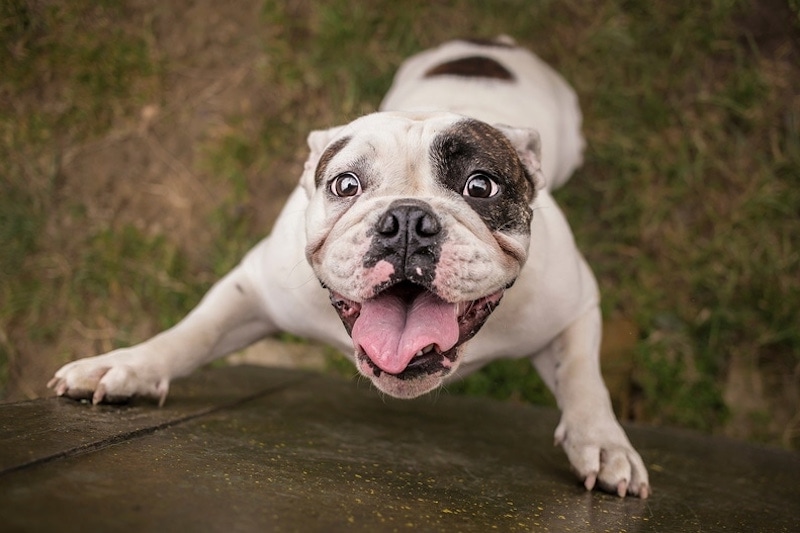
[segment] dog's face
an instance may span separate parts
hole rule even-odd
[[[482,122],[447,113],[422,114],[378,113],[356,120],[349,125],[309,135],[311,153],[301,180],[311,201],[307,213],[307,257],[322,285],[330,291],[330,299],[354,343],[356,364],[360,372],[371,379],[379,389],[395,397],[413,397],[432,390],[459,365],[462,345],[477,333],[517,277],[527,257],[532,213],[530,206],[540,180],[538,135],[533,131],[490,126]]]

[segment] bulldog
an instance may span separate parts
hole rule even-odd
[[[60,396],[114,402],[134,396],[156,397],[163,405],[171,380],[280,330],[330,343],[349,355],[359,371],[382,392],[401,399],[419,396],[501,357],[529,358],[554,394],[562,414],[554,435],[585,487],[646,498],[650,492],[647,470],[615,417],[600,371],[601,318],[597,283],[574,242],[570,228],[549,192],[568,179],[582,161],[581,114],[575,93],[558,73],[507,37],[481,42],[457,40],[409,58],[400,68],[379,112],[308,136],[309,154],[299,182],[270,233],[177,325],[140,344],[63,365],[48,384]]]

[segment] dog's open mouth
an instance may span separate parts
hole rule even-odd
[[[377,296],[360,303],[352,301],[333,291],[330,292],[330,298],[353,341],[357,357],[368,365],[376,378],[384,373],[403,379],[410,379],[425,375],[437,373],[446,374],[458,358],[458,347],[475,335],[498,304],[503,294],[503,289],[484,297],[468,302],[450,303],[421,286],[404,280],[381,292]]]

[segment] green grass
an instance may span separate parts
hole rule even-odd
[[[158,65],[150,55],[142,30],[119,24],[123,12],[117,2],[76,1],[57,6],[14,0],[0,5],[0,72],[0,163],[3,177],[0,181],[0,285],[0,398],[13,375],[12,368],[43,366],[49,359],[73,357],[53,346],[71,319],[97,314],[120,325],[115,347],[140,339],[124,332],[148,314],[162,328],[175,321],[175,303],[187,308],[186,298],[196,301],[202,289],[189,290],[179,280],[184,266],[178,249],[161,238],[141,235],[133,228],[84,228],[86,206],[92,199],[60,197],[61,159],[70,147],[106,133],[116,121],[127,119],[159,86]],[[70,219],[80,230],[68,233],[58,227]],[[34,347],[52,347],[55,353],[43,356]],[[164,317],[165,309],[174,309]]]
[[[800,193],[795,185],[800,167],[796,126],[799,109],[786,108],[786,93],[762,72],[760,51],[733,21],[744,16],[746,3],[719,3],[709,6],[688,4],[669,10],[641,5],[641,10],[609,11],[609,21],[616,20],[617,43],[631,51],[622,62],[615,61],[621,52],[605,44],[585,49],[588,56],[604,65],[605,83],[595,88],[586,105],[587,124],[598,124],[598,135],[589,130],[589,152],[580,187],[566,188],[561,197],[605,291],[607,314],[621,313],[634,319],[644,334],[638,346],[641,365],[636,377],[644,391],[646,418],[710,430],[724,425],[729,414],[723,395],[730,358],[735,355],[754,360],[766,373],[793,373],[800,360],[800,330],[796,329],[800,284],[800,241]],[[671,28],[666,40],[662,28]]]
[[[800,186],[800,109],[797,102],[798,10],[796,2],[604,0],[593,3],[454,0],[444,3],[333,0],[315,3],[263,2],[259,34],[264,58],[255,73],[270,101],[257,119],[243,115],[225,117],[225,131],[199,146],[194,171],[228,191],[217,199],[208,221],[213,237],[199,252],[171,237],[123,224],[90,222],[91,199],[59,197],[59,159],[70,145],[101,137],[134,117],[142,104],[163,99],[163,77],[178,66],[163,63],[155,31],[147,25],[128,24],[125,4],[78,1],[47,9],[17,0],[0,6],[0,36],[6,47],[0,57],[0,163],[3,174],[0,198],[0,300],[0,383],[8,382],[9,370],[44,346],[66,360],[61,333],[76,321],[114,325],[113,345],[127,344],[179,319],[214,278],[227,271],[266,230],[259,216],[265,187],[285,195],[302,165],[307,131],[341,123],[375,109],[404,56],[456,36],[510,34],[558,68],[576,88],[583,106],[588,144],[585,165],[557,196],[601,285],[606,319],[630,321],[635,330],[625,382],[611,394],[633,398],[625,417],[736,435],[796,448],[800,446],[797,401],[800,360]],[[502,362],[449,389],[454,392],[541,403],[553,402],[526,362]],[[745,390],[733,388],[732,368],[748,367]],[[69,219],[79,231],[59,232],[60,221]]]

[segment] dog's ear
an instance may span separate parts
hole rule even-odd
[[[331,142],[344,127],[340,126],[324,130],[316,130],[311,132],[307,138],[307,142],[309,149],[309,154],[304,166],[303,173],[300,180],[300,184],[305,190],[309,198],[314,194],[316,186],[315,181],[315,177],[316,171],[325,150]]]
[[[538,190],[544,188],[546,184],[545,178],[541,170],[541,139],[538,131],[528,128],[519,128],[495,123],[494,127],[500,131],[510,142],[517,152],[518,156],[528,172],[534,190]]]

